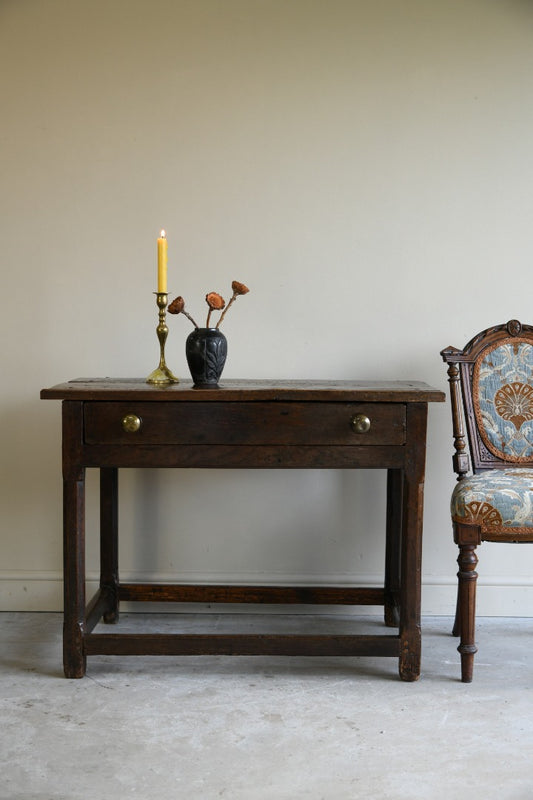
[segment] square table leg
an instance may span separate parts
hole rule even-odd
[[[402,680],[409,681],[417,680],[420,675],[421,653],[421,578],[423,510],[427,405],[421,404],[410,404],[407,409],[407,420],[409,449],[406,454],[403,491],[403,516],[401,558],[400,642],[399,671]]]
[[[65,478],[63,484],[64,520],[64,613],[63,636],[63,660],[65,676],[69,678],[82,678],[86,670],[86,657],[84,649],[85,617],[85,469],[80,469],[77,476]]]
[[[384,617],[386,626],[393,627],[399,627],[400,573],[403,491],[403,472],[399,469],[389,469],[387,475],[387,508],[386,531]]]
[[[102,616],[105,623],[117,623],[119,618],[119,601],[118,586],[119,582],[118,567],[118,468],[100,468],[100,592],[106,597],[107,609]]]

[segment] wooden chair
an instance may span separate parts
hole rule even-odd
[[[462,350],[450,346],[441,352],[442,359],[447,363],[451,397],[455,451],[452,464],[459,480],[452,494],[451,505],[454,539],[459,548],[458,597],[453,635],[460,635],[461,675],[463,683],[472,681],[475,646],[476,547],[483,541],[502,542],[533,542],[533,327],[512,319],[507,323],[488,328],[471,339]],[[465,439],[465,425],[471,460],[471,467]]]

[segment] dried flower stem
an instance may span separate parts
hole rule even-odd
[[[192,317],[187,311],[183,310],[182,309],[182,314],[189,319],[196,329],[200,328],[199,327],[198,325]]]
[[[221,324],[223,320],[225,315],[233,303],[239,295],[243,295],[249,292],[249,288],[244,284],[238,281],[232,281],[232,286],[233,294],[227,306],[221,315],[216,326],[217,330]]]
[[[221,324],[223,320],[225,315],[233,303],[236,299],[238,295],[238,292],[234,292],[231,298],[226,307],[222,313],[217,323],[216,328],[217,330]]]

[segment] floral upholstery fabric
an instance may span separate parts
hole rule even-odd
[[[533,457],[533,346],[528,342],[511,338],[489,350],[475,365],[473,379],[474,406],[478,428],[485,445],[491,453],[504,460],[517,463],[531,461]]]
[[[464,478],[456,485],[452,495],[451,506],[451,513],[454,521],[469,524],[479,524],[484,533],[520,533],[533,535],[533,468],[513,468],[494,470]]]

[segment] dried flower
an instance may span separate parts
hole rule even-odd
[[[211,292],[206,295],[206,301],[208,305],[211,310],[220,310],[224,308],[225,304],[223,297],[219,294],[215,292]]]
[[[216,326],[217,330],[219,328],[223,320],[225,315],[231,306],[239,295],[243,295],[249,292],[249,288],[244,284],[240,282],[234,280],[232,283],[232,287],[233,293],[231,298],[226,308],[221,315],[218,322]]]
[[[232,281],[232,289],[235,295],[243,295],[249,292],[249,288],[244,284],[237,281]]]
[[[181,313],[191,321],[195,327],[195,329],[199,327],[195,321],[185,309],[185,302],[182,296],[178,296],[175,300],[170,303],[167,309],[169,313],[177,315]]]
[[[169,313],[174,314],[178,314],[183,312],[185,303],[183,297],[179,296],[169,304],[167,309]]]
[[[224,309],[225,305],[225,301],[221,295],[215,292],[209,292],[205,298],[207,303],[209,307],[209,310],[207,318],[206,327],[209,328],[210,318],[213,310],[220,310]]]
[[[230,307],[239,295],[243,295],[249,292],[249,288],[243,283],[233,280],[231,286],[233,294],[227,306],[223,297],[216,292],[210,292],[204,297],[207,303],[209,308],[207,319],[206,327],[209,328],[212,311],[222,311],[216,327],[218,330],[223,320],[225,315]],[[180,295],[169,305],[167,310],[172,314],[182,314],[188,318],[197,329],[199,327],[192,317],[188,313],[185,309],[185,301]]]

